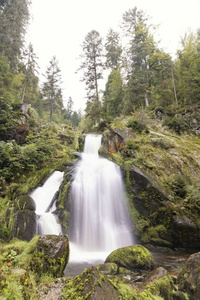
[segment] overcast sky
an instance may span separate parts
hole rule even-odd
[[[87,33],[94,29],[100,33],[101,37],[105,37],[109,29],[112,28],[116,31],[119,31],[119,26],[122,22],[122,16],[124,12],[135,7],[144,11],[151,17],[151,24],[159,24],[156,40],[161,40],[161,46],[174,57],[177,50],[180,46],[180,38],[189,30],[195,31],[200,25],[200,0],[97,0],[75,0],[71,1],[67,0],[32,0],[31,12],[32,16],[28,30],[27,41],[33,44],[34,51],[38,57],[38,63],[40,67],[40,74],[45,74],[46,68],[54,55],[58,59],[60,68],[62,72],[63,90],[63,95],[66,102],[71,95],[74,105],[74,109],[78,110],[79,108],[84,109],[86,100],[84,98],[86,94],[84,83],[80,83],[80,75],[75,73],[80,64],[78,58],[82,51],[81,46]],[[43,77],[40,75],[41,81]]]

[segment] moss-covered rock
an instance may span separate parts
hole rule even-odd
[[[32,250],[30,265],[31,270],[35,272],[40,276],[45,273],[50,274],[55,277],[59,277],[63,275],[63,272],[68,262],[69,256],[69,244],[68,237],[65,235],[55,236],[57,235],[49,235],[45,236],[40,236],[37,241],[35,246]]]
[[[149,270],[153,268],[154,262],[150,252],[144,247],[141,245],[134,245],[132,246],[124,247],[116,250],[114,251],[106,258],[105,263],[109,263],[108,262],[117,264],[119,268],[120,267],[125,268],[131,270]]]
[[[179,275],[177,280],[179,289],[180,291],[185,292],[189,295],[190,299],[199,299],[200,291],[200,252],[197,253],[193,254],[192,254],[186,262]]]
[[[22,195],[20,196],[19,196],[15,199],[14,204],[15,209],[18,211],[18,210],[22,210],[26,209],[31,211],[35,211],[36,210],[36,206],[34,200],[28,195]]]
[[[36,214],[35,212],[30,210],[24,209],[23,211],[21,210],[17,211],[15,215],[15,222],[14,227],[13,236],[18,238],[19,239],[29,241],[32,239],[36,232]]]
[[[114,285],[111,280],[110,280],[105,276],[100,273],[95,267],[93,267],[83,272],[80,276],[76,276],[73,281],[71,281],[67,284],[66,285],[62,295],[62,299],[74,299],[87,300],[85,299],[92,300],[100,300],[105,299],[114,300],[118,300],[120,299],[118,290],[117,289]]]

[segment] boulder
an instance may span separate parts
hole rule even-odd
[[[45,236],[40,236],[37,241],[37,242],[33,251],[30,268],[34,271],[39,275],[46,273],[50,274],[55,277],[59,277],[63,276],[63,272],[68,262],[69,256],[69,245],[68,236],[64,235],[47,235]]]
[[[23,211],[21,210],[17,211],[15,215],[15,219],[14,230],[13,235],[19,239],[29,241],[32,239],[36,232],[36,213],[33,211],[32,210],[24,209]]]
[[[189,299],[199,299],[200,291],[200,252],[193,254],[189,257],[181,271],[178,276],[177,281],[179,290],[189,295]]]
[[[106,277],[99,272],[96,267],[92,267],[92,268],[85,270],[80,276],[76,276],[73,281],[72,286],[70,281],[69,286],[69,288],[66,284],[66,287],[63,292],[63,298],[66,299],[77,299],[100,300],[119,300],[120,298],[119,291],[114,287],[114,283],[112,284],[111,280]]]
[[[150,270],[154,267],[154,262],[150,252],[143,246],[141,245],[135,245],[131,246],[125,247],[115,250],[106,258],[105,263],[114,263],[118,265],[118,269],[120,267],[135,271],[140,270]]]
[[[148,285],[152,283],[155,280],[157,280],[167,275],[168,273],[166,269],[162,267],[159,267],[149,273],[145,278],[145,280],[143,282],[144,285]]]
[[[36,210],[36,206],[34,200],[28,195],[22,195],[20,196],[19,196],[15,199],[14,204],[16,210],[27,210],[34,211]]]

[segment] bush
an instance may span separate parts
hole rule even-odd
[[[175,195],[179,197],[183,198],[185,197],[187,192],[186,188],[186,184],[185,181],[181,175],[175,175],[174,177],[173,175],[172,181],[171,179],[170,185]]]
[[[185,131],[187,128],[187,126],[185,121],[183,117],[180,116],[171,118],[172,117],[167,116],[164,120],[163,122],[163,126],[165,126],[169,127],[169,128],[174,130],[176,133],[180,135],[181,134],[181,130],[182,132]]]
[[[142,133],[144,130],[147,134],[149,131],[146,125],[141,123],[135,119],[133,118],[131,119],[129,119],[128,122],[127,127],[131,128],[137,132],[140,133]]]
[[[196,206],[196,207],[200,208],[200,183],[198,182],[196,182],[196,183],[187,187],[187,194],[189,203]]]

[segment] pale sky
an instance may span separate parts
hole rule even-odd
[[[161,40],[160,46],[174,57],[176,52],[180,47],[180,40],[188,30],[196,31],[200,26],[200,0],[97,0],[75,0],[71,1],[67,0],[32,0],[31,19],[27,35],[27,41],[33,44],[34,51],[38,57],[38,63],[40,67],[40,74],[44,74],[49,63],[53,56],[56,56],[61,70],[63,85],[63,95],[66,102],[71,95],[74,104],[74,110],[85,109],[86,96],[85,85],[80,80],[80,75],[75,73],[80,64],[78,58],[82,51],[81,46],[88,32],[92,30],[97,30],[100,34],[102,38],[105,38],[110,27],[116,31],[120,31],[119,27],[122,23],[122,16],[126,11],[135,7],[144,11],[151,17],[151,24],[160,24],[159,28],[155,37],[156,40]],[[45,78],[40,75],[41,81]]]

